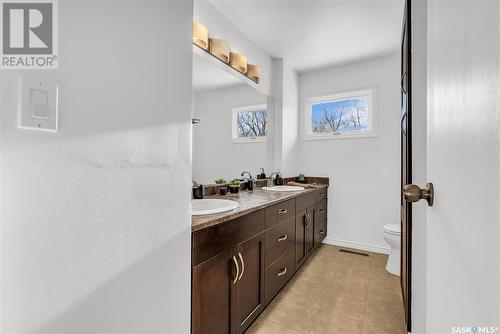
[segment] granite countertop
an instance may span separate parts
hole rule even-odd
[[[274,192],[262,190],[261,188],[257,188],[252,191],[245,191],[235,194],[229,194],[225,196],[216,195],[212,196],[206,196],[207,199],[226,199],[238,202],[240,205],[237,209],[230,211],[216,214],[196,216],[192,216],[192,232],[196,232],[204,229],[224,222],[244,215],[270,206],[314,191],[318,189],[323,189],[329,186],[325,184],[318,184],[316,188],[311,188],[293,192]]]

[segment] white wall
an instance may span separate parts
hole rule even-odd
[[[330,177],[331,185],[329,192],[329,233],[326,242],[376,251],[386,252],[388,246],[382,238],[382,225],[387,224],[399,224],[399,191],[400,187],[399,154],[399,139],[400,101],[399,92],[400,62],[398,54],[392,56],[303,74],[299,76],[300,88],[300,126],[303,126],[304,103],[306,98],[377,86],[376,104],[378,115],[378,136],[373,138],[320,140],[309,141],[299,140],[299,155],[298,170],[309,175]]]
[[[266,96],[244,84],[239,86],[211,91],[197,93],[193,95],[193,117],[201,119],[201,122],[193,126],[193,176],[201,183],[207,184],[213,183],[215,179],[222,177],[227,179],[238,178],[243,170],[250,171],[255,178],[260,167],[266,168],[266,154],[267,146],[265,142],[246,142],[236,143],[231,141],[232,133],[232,110],[236,107],[253,105],[266,104]]]
[[[434,183],[436,195],[434,206],[427,209],[427,333],[450,333],[452,326],[486,326],[500,327],[500,265],[499,240],[500,220],[498,208],[500,195],[499,162],[499,114],[500,5],[498,1],[429,1],[428,9],[428,180]]]
[[[299,78],[297,72],[290,67],[287,63],[284,63],[283,70],[283,129],[282,136],[283,140],[282,151],[282,168],[284,175],[294,176],[298,174],[297,163],[300,159],[297,154],[298,154],[299,134],[298,130],[299,122],[299,98],[298,94],[299,88]]]
[[[188,1],[160,1],[144,3],[140,1],[85,2],[61,1],[60,6],[60,69],[56,71],[3,72],[1,80],[1,207],[1,332],[6,333],[22,332],[67,333],[153,332],[188,333],[190,326],[190,249],[191,221],[189,213],[191,163],[190,159],[191,141],[190,118],[192,45],[191,36],[192,4]],[[60,83],[60,130],[57,134],[17,130],[17,76],[25,78],[32,75],[55,76]]]
[[[261,70],[261,79],[258,88],[264,95],[272,96],[272,76],[273,72],[272,65],[272,59],[270,55],[261,49],[233,24],[216,8],[207,0],[196,0],[194,3],[194,20],[198,21],[206,26],[209,32],[210,38],[220,38],[226,40],[229,44],[232,52],[241,52],[246,55],[249,63],[259,65]]]
[[[290,176],[297,175],[298,147],[298,122],[299,118],[298,107],[298,88],[299,81],[297,73],[282,59],[275,59],[273,63],[274,73],[274,95],[276,99],[276,105],[275,122],[273,127],[275,136],[274,141],[275,145],[274,156],[274,170],[282,171],[283,175]]]

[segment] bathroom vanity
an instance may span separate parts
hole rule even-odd
[[[327,235],[327,201],[328,179],[324,179],[317,189],[306,189],[298,192],[284,193],[270,192],[259,189],[223,197],[240,202],[239,209],[221,214],[193,217],[192,252],[192,333],[243,333],[304,263]]]

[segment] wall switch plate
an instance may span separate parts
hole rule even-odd
[[[41,131],[57,132],[58,128],[58,82],[52,79],[23,77],[19,79],[20,103],[19,128]]]

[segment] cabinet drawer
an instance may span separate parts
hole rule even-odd
[[[294,248],[292,247],[269,267],[265,272],[265,296],[266,304],[268,304],[272,299],[280,290],[293,275],[295,268],[295,255]]]
[[[315,203],[316,203],[323,200],[327,198],[327,196],[328,188],[321,188],[323,189],[318,189],[315,193],[314,191],[315,199]]]
[[[272,206],[267,208],[266,209],[266,228],[269,228],[295,215],[295,198]]]
[[[325,238],[327,235],[327,218],[320,223],[314,227],[314,241],[315,245],[319,245]]]
[[[192,256],[192,265],[193,267],[209,259],[223,251],[264,231],[265,227],[265,210],[260,210],[229,221],[205,230],[198,232],[193,235],[192,244],[193,249]]]
[[[326,198],[327,198],[327,188],[321,188],[310,193],[299,197],[296,200],[296,211],[298,212],[302,211]]]
[[[327,216],[327,199],[323,199],[318,203],[316,204],[315,209],[315,214],[314,221],[316,225],[323,221]]]
[[[266,232],[265,241],[266,239],[266,257],[265,264],[267,268],[270,265],[291,247],[295,245],[295,217],[293,216],[275,226]]]
[[[316,199],[317,195],[315,190],[315,192],[310,193],[296,198],[296,211],[298,212],[302,211],[315,204]]]

